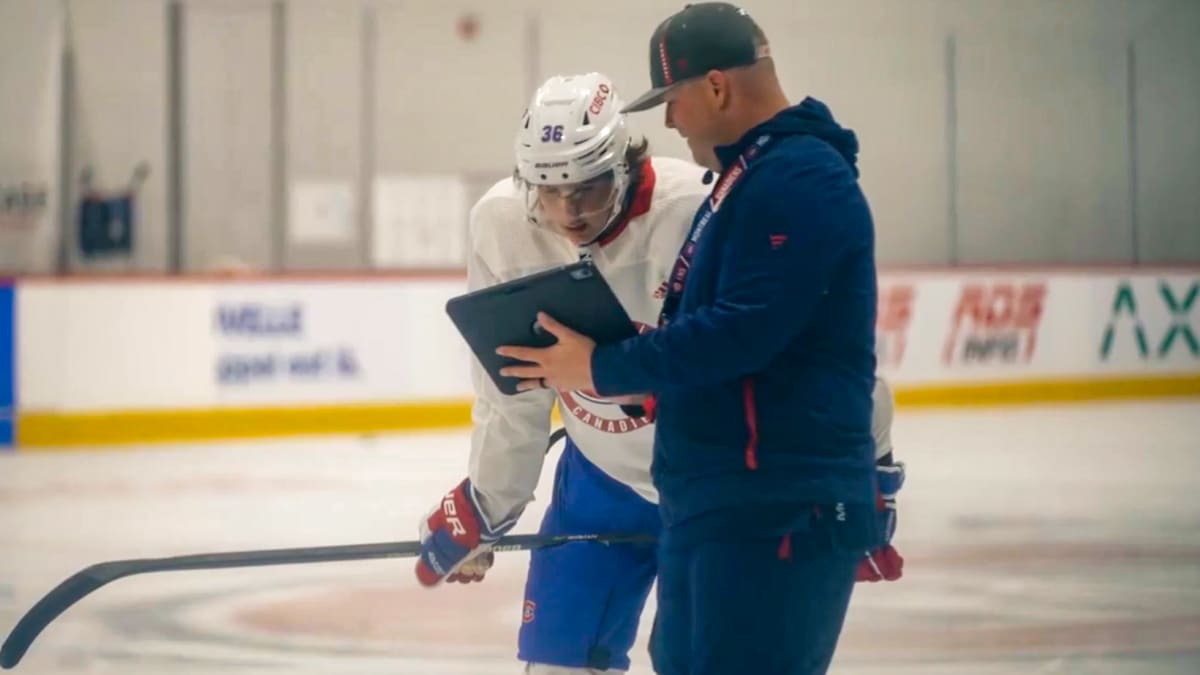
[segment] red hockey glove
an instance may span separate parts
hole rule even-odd
[[[422,546],[420,556],[416,566],[416,575],[421,584],[428,587],[434,586],[444,580],[464,583],[481,580],[491,564],[490,546],[515,525],[515,518],[493,527],[489,525],[480,508],[478,498],[468,478],[445,495],[420,526]]]
[[[896,526],[896,495],[902,486],[905,478],[905,468],[903,462],[876,464],[878,490],[876,504],[879,521],[881,541],[879,545],[865,554],[857,569],[856,580],[872,582],[897,580],[902,576],[903,559],[891,544]]]

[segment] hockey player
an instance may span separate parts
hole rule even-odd
[[[707,195],[703,169],[682,160],[648,156],[646,142],[630,138],[616,89],[606,76],[595,74],[551,78],[538,89],[520,122],[515,146],[517,167],[513,177],[496,183],[476,204],[470,214],[469,286],[473,290],[588,257],[595,263],[634,321],[649,327],[658,321],[668,274],[699,204]],[[421,584],[481,579],[493,560],[487,545],[509,530],[532,498],[543,464],[553,406],[557,403],[569,437],[556,470],[553,497],[540,528],[543,534],[610,532],[657,534],[660,521],[649,473],[653,441],[651,420],[626,416],[618,405],[587,391],[536,391],[504,396],[475,362],[472,448],[467,479],[451,490],[420,525],[425,547],[416,570]],[[640,614],[656,573],[654,546],[577,543],[532,552],[519,637],[519,658],[536,674],[627,671]]]

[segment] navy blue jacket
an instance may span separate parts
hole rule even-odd
[[[736,145],[717,148],[718,157],[726,168],[765,132],[774,139],[727,196],[699,239],[677,312],[668,325],[635,338],[596,348],[591,363],[597,393],[611,395],[651,392],[657,395],[657,427],[652,471],[665,523],[669,526],[714,510],[768,503],[869,504],[873,497],[873,442],[871,434],[876,278],[872,217],[857,180],[855,134],[839,126],[823,103],[809,98],[746,133]]]

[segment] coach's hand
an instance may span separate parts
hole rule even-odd
[[[591,370],[591,357],[596,345],[593,340],[568,328],[545,313],[539,312],[537,321],[548,332],[557,338],[557,343],[547,348],[535,348],[515,346],[505,346],[497,349],[497,354],[519,360],[528,365],[512,365],[501,370],[501,375],[520,378],[517,390],[524,391],[541,388],[550,388],[562,391],[582,390],[589,391],[594,389]]]

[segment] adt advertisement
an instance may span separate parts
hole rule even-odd
[[[14,334],[15,318],[15,289],[8,280],[0,280],[0,450],[10,449],[14,443],[16,419],[15,384],[15,338]]]

